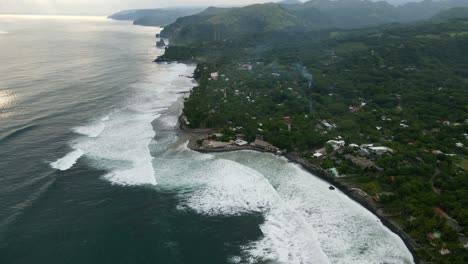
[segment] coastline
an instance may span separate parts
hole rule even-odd
[[[285,153],[280,155],[286,158],[289,162],[297,164],[312,175],[321,179],[338,189],[351,199],[365,208],[377,217],[384,226],[400,237],[412,255],[415,264],[422,264],[426,263],[419,258],[417,252],[419,250],[424,250],[409,235],[405,233],[399,225],[383,214],[383,213],[373,202],[370,196],[362,194],[358,189],[351,186],[337,177],[333,176],[319,166],[311,163],[293,153]],[[197,140],[207,137],[205,136],[214,130],[212,129],[190,129],[185,126],[183,120],[183,113],[179,117],[178,127],[179,129],[178,133],[179,137],[178,144],[188,141],[187,146],[190,150],[202,153],[217,153],[239,151],[254,151],[264,153],[269,153],[276,154],[269,151],[262,150],[248,146],[246,147],[237,147],[233,146],[229,147],[213,148],[203,148],[198,146]]]
[[[398,236],[399,236],[410,252],[413,258],[415,264],[422,264],[427,263],[418,258],[417,250],[424,250],[424,248],[414,241],[409,235],[405,233],[399,225],[383,214],[383,213],[373,202],[370,196],[366,195],[362,195],[362,191],[350,185],[329,173],[319,166],[311,163],[293,153],[284,153],[280,155],[284,157],[290,162],[297,164],[312,175],[321,179],[338,189],[351,199],[365,208],[377,217],[383,225]],[[187,95],[184,94],[178,98],[176,103],[180,108],[180,113],[176,127],[178,139],[174,145],[180,145],[187,142],[187,149],[201,153],[217,153],[239,151],[247,150],[259,152],[277,154],[269,151],[247,146],[239,147],[233,146],[217,148],[205,148],[199,147],[197,141],[204,138],[209,134],[216,130],[210,128],[202,129],[194,129],[188,128],[185,124],[185,117],[183,113],[184,105],[184,101]],[[172,63],[169,61],[162,61],[159,56],[154,62],[157,63]],[[191,64],[190,62],[182,62],[180,63]]]

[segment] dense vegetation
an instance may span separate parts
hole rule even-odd
[[[446,10],[442,11],[435,16],[434,15],[434,19],[443,19],[441,20],[448,19],[459,19],[468,18],[468,7],[455,7],[457,8],[453,8]]]
[[[468,6],[468,0],[458,0],[436,1],[427,0],[419,3],[409,3],[403,6],[393,6],[383,1],[376,2],[364,0],[342,0],[338,1],[322,0],[313,0],[303,3],[285,2],[278,4],[253,5],[240,8],[231,8],[227,9],[211,8],[199,14],[180,18],[174,23],[164,29],[162,35],[171,39],[173,43],[184,44],[196,41],[207,41],[228,39],[239,36],[247,36],[253,34],[261,34],[266,32],[277,31],[282,29],[300,32],[312,30],[332,28],[351,29],[367,27],[396,22],[408,22],[431,18],[439,12],[453,7]]]
[[[252,141],[259,135],[276,146],[327,168],[334,168],[344,182],[362,189],[374,198],[375,205],[383,210],[387,217],[401,226],[423,249],[418,252],[421,258],[439,263],[468,263],[468,252],[462,242],[466,240],[468,220],[468,163],[466,159],[468,139],[468,19],[437,20],[403,25],[390,25],[357,30],[335,29],[306,30],[295,17],[286,16],[284,7],[268,4],[264,13],[256,11],[252,14],[272,15],[273,20],[263,19],[263,29],[256,32],[240,28],[244,21],[238,19],[238,10],[210,9],[208,14],[198,16],[198,21],[228,24],[243,31],[234,30],[225,38],[206,38],[203,42],[192,32],[194,23],[181,24],[181,19],[168,28],[176,29],[173,38],[183,37],[184,41],[176,41],[159,60],[195,60],[198,64],[195,75],[199,82],[185,103],[184,112],[193,128],[206,127],[218,128],[229,139],[240,133],[245,134],[247,140]],[[391,149],[382,153],[371,152],[364,143]],[[342,140],[347,143],[343,146],[327,144],[328,140]],[[324,154],[320,159],[312,156],[318,151]],[[248,7],[252,10],[261,9],[262,5]],[[211,78],[213,72],[218,72],[219,78]],[[191,45],[183,45],[189,37]]]

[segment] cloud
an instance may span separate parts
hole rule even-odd
[[[0,13],[54,14],[99,14],[106,15],[124,9],[158,8],[160,7],[179,6],[208,6],[212,5],[216,6],[231,5],[243,5],[261,2],[271,2],[267,0],[178,0],[174,1],[160,0],[0,0]]]
[[[159,8],[173,6],[235,6],[276,1],[281,0],[177,0],[173,1],[161,0],[0,0],[0,13],[44,14],[82,14],[107,15],[125,9]],[[407,2],[410,0],[389,0],[389,2],[401,4],[403,2]]]

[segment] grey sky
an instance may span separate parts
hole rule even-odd
[[[175,6],[212,6],[235,5],[244,5],[256,3],[278,1],[280,0],[175,0],[171,1],[165,0],[0,0],[0,13],[40,14],[86,14],[107,15],[125,9],[153,8]],[[411,0],[388,0],[389,2],[398,3],[405,2]]]

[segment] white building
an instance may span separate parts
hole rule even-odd
[[[317,152],[313,154],[313,157],[318,158],[322,157],[324,155],[322,154],[323,153]]]
[[[248,144],[248,142],[241,139],[237,139],[235,142],[236,145],[239,146],[244,146]]]
[[[381,146],[377,147],[369,147],[368,149],[372,151],[374,153],[378,155],[381,155],[388,152],[392,153],[395,152],[391,149],[387,147]]]
[[[345,145],[345,141],[341,140],[330,140],[326,142],[326,143],[331,145],[335,151],[336,150],[337,150],[344,147]]]

